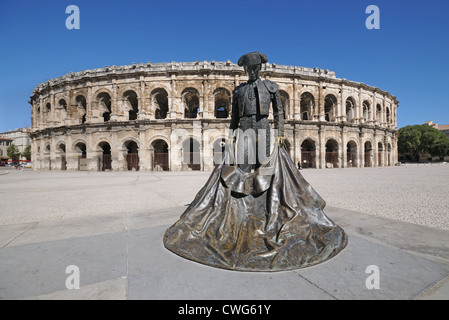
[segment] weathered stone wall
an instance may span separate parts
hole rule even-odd
[[[34,169],[69,170],[80,170],[80,161],[87,162],[87,170],[129,170],[132,154],[138,154],[138,165],[133,169],[146,170],[211,170],[214,165],[214,149],[227,137],[229,128],[232,90],[247,79],[242,69],[231,62],[211,62],[144,64],[105,68],[72,73],[37,86],[30,100],[32,115],[32,160]],[[285,111],[285,134],[290,154],[295,163],[301,162],[307,167],[344,167],[383,166],[394,165],[397,161],[397,113],[398,101],[389,93],[364,84],[336,78],[333,71],[266,64],[261,74],[262,78],[278,82]],[[192,166],[190,162],[198,158],[198,165]]]

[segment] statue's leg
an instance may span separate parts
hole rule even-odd
[[[237,156],[238,166],[242,171],[247,173],[251,172],[254,167],[257,160],[255,134],[255,117],[244,117],[240,119],[240,124],[239,128],[243,131],[243,136],[239,137],[239,146],[238,150],[242,154]]]
[[[270,153],[270,128],[269,124],[268,117],[259,117],[256,126],[257,130],[257,135],[258,139],[256,148],[257,156],[256,169],[261,166],[262,163],[269,157]]]

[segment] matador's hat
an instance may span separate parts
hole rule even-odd
[[[265,54],[255,51],[257,52],[252,52],[242,55],[238,61],[238,65],[241,66],[256,65],[264,63],[268,62],[267,61],[267,57]]]

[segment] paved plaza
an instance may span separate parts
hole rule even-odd
[[[176,221],[209,177],[210,172],[58,172],[0,169],[0,191],[2,198],[0,205],[0,299],[449,299],[449,274],[448,179],[449,165],[427,166],[421,165],[383,168],[335,169],[301,170],[303,175],[327,202],[325,213],[349,234],[348,247],[333,259],[313,267],[291,271],[268,273],[239,272],[216,269],[183,259],[165,249],[162,243],[162,235],[169,226]],[[65,272],[68,266],[78,266],[80,278],[80,289],[68,290],[65,282],[71,274]],[[372,266],[378,268],[379,288],[369,289]]]

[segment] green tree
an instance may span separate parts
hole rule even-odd
[[[21,154],[18,148],[13,144],[11,144],[7,149],[7,153],[8,157],[12,158],[13,161],[15,161],[19,160]]]
[[[27,160],[31,160],[31,147],[29,144],[24,150],[21,155],[21,156],[26,158]]]
[[[410,125],[399,129],[398,134],[398,149],[399,153],[410,153],[415,159],[424,154],[428,154],[439,157],[449,155],[449,138],[442,132],[428,125]]]

